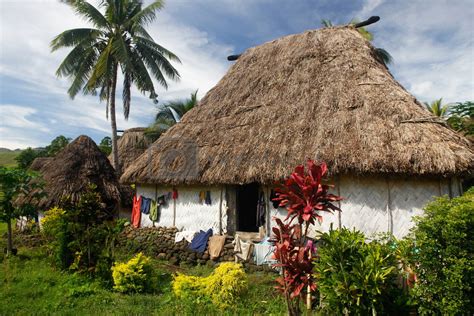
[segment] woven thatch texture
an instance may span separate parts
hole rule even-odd
[[[102,198],[103,202],[110,206],[115,205],[120,197],[119,188],[119,184],[113,168],[105,155],[102,153],[93,140],[86,136],[80,136],[68,145],[53,158],[50,158],[48,162],[39,169],[45,183],[45,192],[47,196],[41,200],[38,206],[41,209],[46,209],[58,205],[65,197],[70,197],[72,202],[77,202],[83,192],[85,192],[90,184],[95,184]]]
[[[118,139],[118,147],[119,159],[121,166],[121,170],[125,170],[150,146],[150,142],[144,135],[146,128],[136,127],[124,131],[123,135]],[[111,153],[108,158],[112,164],[113,161],[113,156]]]
[[[439,175],[448,175],[465,173],[474,167],[474,153],[469,147],[469,141],[460,136],[434,117],[394,79],[386,67],[375,56],[373,47],[352,27],[339,27],[310,31],[285,37],[247,50],[214,88],[207,93],[198,106],[186,114],[180,123],[173,127],[153,144],[158,150],[151,156],[143,155],[124,173],[122,180],[126,182],[149,183],[247,183],[255,181],[265,183],[287,176],[294,166],[310,158],[326,161],[333,173]],[[170,157],[180,151],[191,157],[197,152],[196,157],[170,165]],[[175,173],[177,165],[182,170]]]
[[[38,157],[34,159],[29,168],[31,170],[35,171],[39,171],[48,163],[52,160],[52,157]]]

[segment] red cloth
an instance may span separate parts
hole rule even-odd
[[[135,196],[133,198],[133,204],[131,218],[131,223],[135,228],[139,228],[140,227],[141,213],[140,209],[141,205],[142,198],[140,195],[139,197]]]
[[[173,189],[172,195],[172,199],[176,200],[178,197],[178,191],[175,189]]]

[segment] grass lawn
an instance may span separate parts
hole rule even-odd
[[[13,167],[17,166],[17,162],[14,159],[19,155],[21,151],[12,151],[10,152],[0,152],[0,166]]]
[[[271,273],[256,272],[248,274],[249,282],[249,289],[235,304],[232,309],[225,311],[220,310],[211,305],[200,305],[179,300],[173,296],[171,288],[171,273],[178,269],[186,274],[207,275],[213,270],[208,267],[194,267],[183,270],[158,261],[153,261],[156,272],[160,275],[160,291],[155,294],[141,294],[127,295],[116,293],[97,282],[81,275],[58,271],[51,266],[50,261],[45,255],[45,251],[37,248],[25,248],[19,247],[19,256],[7,258],[0,256],[0,315],[58,314],[63,315],[145,315],[149,314],[160,315],[221,315],[225,314],[240,315],[280,315],[285,314],[286,310],[282,297],[273,289],[276,275]],[[6,241],[0,237],[2,244]]]

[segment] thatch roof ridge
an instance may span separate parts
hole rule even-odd
[[[73,203],[78,201],[82,193],[85,192],[90,184],[95,184],[97,187],[97,191],[107,205],[112,206],[120,200],[119,184],[113,168],[104,153],[100,150],[92,139],[82,134],[53,157],[44,165],[39,170],[45,183],[44,189],[47,196],[41,200],[38,206],[41,209],[46,209],[58,205],[64,198],[69,197]]]
[[[347,26],[308,31],[284,37],[247,50],[200,102],[199,106],[190,111],[151,146],[153,153],[143,154],[124,172],[121,181],[132,183],[161,183],[165,184],[222,183],[232,184],[253,182],[270,183],[287,175],[293,167],[309,158],[326,161],[334,173],[426,175],[444,176],[461,175],[472,171],[474,167],[474,154],[467,139],[461,136],[434,117],[395,80],[385,65],[377,59],[374,49],[353,27]],[[183,151],[182,161],[172,162],[172,156]]]
[[[121,166],[121,171],[126,169],[152,144],[145,136],[144,132],[148,129],[144,127],[136,127],[125,130],[122,136],[118,140],[118,147],[119,159]],[[113,156],[111,153],[108,157],[109,161],[113,162]]]

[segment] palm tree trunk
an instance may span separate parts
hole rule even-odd
[[[11,219],[8,219],[7,222],[7,231],[8,229],[7,236],[7,256],[11,254],[13,249],[12,236],[12,228]]]
[[[115,102],[115,96],[117,79],[117,75],[118,65],[114,65],[114,71],[113,76],[111,84],[111,88],[109,92],[109,102],[110,100],[109,106],[111,122],[112,134],[112,146],[113,162],[116,173],[119,177],[121,174],[121,169],[118,152],[117,141],[117,127],[116,123]]]

